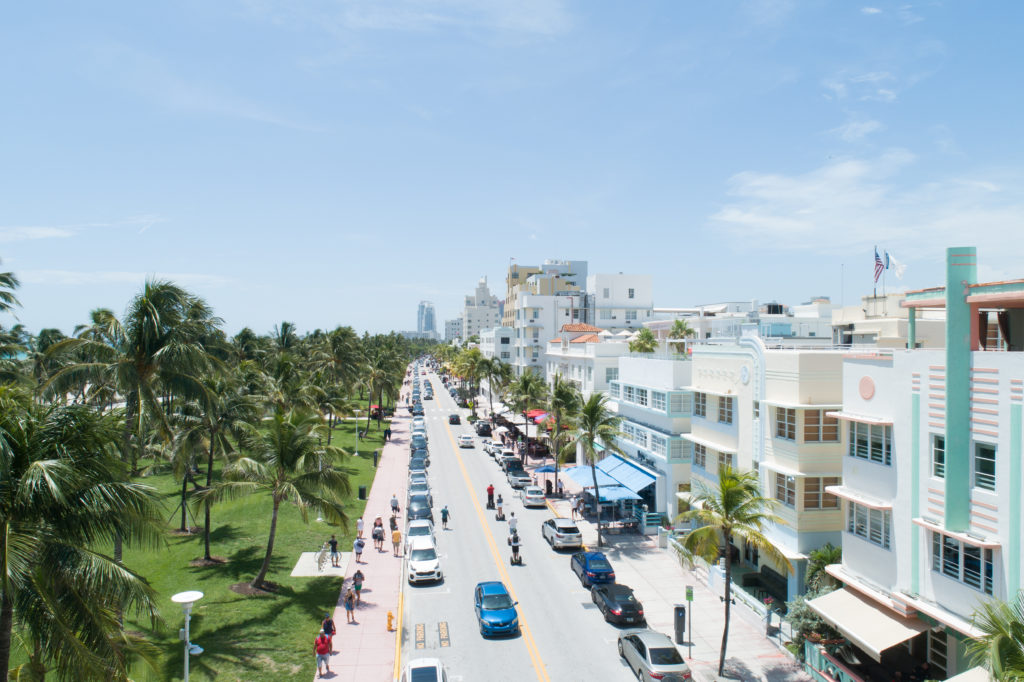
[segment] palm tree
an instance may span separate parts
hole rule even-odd
[[[690,327],[687,321],[683,319],[675,319],[668,335],[669,339],[685,339],[695,336],[696,332],[692,327]]]
[[[10,313],[13,309],[20,304],[13,292],[21,285],[18,279],[12,272],[2,272],[0,275],[0,313]]]
[[[525,464],[527,453],[529,449],[529,441],[528,430],[529,418],[527,414],[531,408],[541,403],[547,395],[547,385],[541,376],[532,368],[528,368],[514,381],[510,385],[508,389],[510,403],[517,412],[521,412],[524,417],[524,429],[525,447],[523,451],[523,463]]]
[[[196,338],[199,332],[220,321],[208,316],[200,325],[194,320],[195,309],[201,300],[170,282],[149,280],[130,303],[122,322],[107,310],[94,318],[97,323],[80,331],[76,337],[55,343],[48,352],[57,356],[67,353],[86,357],[62,368],[51,377],[43,389],[61,395],[72,388],[92,383],[112,383],[126,404],[125,449],[130,451],[131,473],[138,474],[138,462],[143,452],[147,418],[157,427],[166,440],[170,440],[171,430],[166,411],[161,403],[160,388],[186,398],[203,396],[204,388],[196,375],[209,365],[209,357]],[[135,449],[128,447],[134,435]]]
[[[583,403],[582,396],[574,384],[562,378],[561,374],[554,374],[551,388],[546,406],[552,428],[549,438],[551,445],[551,449],[555,456],[555,485],[557,490],[558,480],[558,469],[562,459],[561,454],[568,435],[563,432],[563,427],[570,423],[576,418]]]
[[[827,542],[826,544],[808,554],[809,559],[806,572],[805,583],[808,591],[817,592],[825,588],[837,586],[837,581],[824,569],[829,565],[841,563],[842,549]]]
[[[575,421],[575,427],[570,435],[570,440],[563,450],[563,454],[568,450],[575,447],[583,456],[585,461],[592,469],[594,493],[597,513],[598,546],[603,546],[603,540],[600,495],[598,480],[596,474],[596,467],[599,457],[598,446],[604,450],[621,454],[622,450],[615,441],[621,434],[618,428],[621,421],[609,408],[607,397],[604,393],[593,393],[581,406]]]
[[[265,579],[271,563],[281,502],[290,502],[298,508],[304,522],[308,522],[309,508],[318,509],[329,523],[348,523],[341,500],[350,491],[349,470],[340,467],[345,453],[337,447],[320,445],[324,427],[320,415],[304,410],[293,410],[286,413],[277,411],[261,425],[244,425],[241,448],[251,455],[236,458],[224,471],[225,482],[198,495],[200,500],[218,501],[223,498],[256,493],[268,494],[272,501],[271,524],[264,561],[259,571],[250,584],[253,589],[266,589]]]
[[[629,348],[630,352],[643,353],[652,353],[657,349],[658,345],[657,339],[649,328],[645,327],[637,332],[633,340],[629,341]]]
[[[992,678],[999,681],[1018,682],[1024,678],[1024,605],[1019,592],[1012,605],[1003,601],[995,600],[982,603],[973,616],[973,624],[984,633],[981,637],[969,640],[966,646],[966,653],[973,665],[982,665],[990,671]]]
[[[149,617],[154,626],[159,617],[154,592],[144,579],[96,548],[117,537],[130,544],[157,546],[161,521],[157,511],[158,497],[152,488],[127,481],[125,469],[115,451],[121,435],[121,412],[105,414],[87,405],[39,404],[27,390],[0,386],[0,531],[0,671],[9,671],[12,636],[15,627],[29,650],[31,675],[40,680],[49,668],[62,679],[127,679],[128,655],[144,650],[135,637],[123,631],[119,615],[125,610]]]
[[[693,500],[694,508],[680,515],[681,520],[695,520],[701,525],[686,536],[682,547],[691,557],[698,556],[710,562],[721,556],[725,557],[725,592],[724,596],[725,620],[720,652],[718,676],[723,676],[730,621],[732,561],[730,556],[733,539],[745,540],[776,565],[792,570],[790,562],[762,533],[767,524],[784,522],[774,512],[777,502],[761,495],[758,477],[755,473],[738,471],[724,464],[718,471],[718,485],[711,487],[701,481],[697,481],[698,490]]]
[[[490,409],[490,414],[494,415],[493,402],[494,394],[503,390],[505,385],[510,381],[512,374],[512,365],[502,362],[498,357],[488,359],[484,357],[479,366],[481,377],[487,380],[488,384],[488,394]]]

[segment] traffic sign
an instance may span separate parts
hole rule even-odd
[[[691,602],[693,601],[693,586],[687,586],[686,589],[686,601]]]

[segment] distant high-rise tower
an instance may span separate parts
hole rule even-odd
[[[424,333],[436,332],[435,311],[433,303],[429,301],[421,301],[418,306],[417,323],[417,332]]]

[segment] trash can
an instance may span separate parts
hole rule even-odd
[[[377,468],[380,451],[374,451],[373,456],[373,464],[374,468]]]
[[[662,527],[658,527],[658,538],[657,542],[659,548],[667,548],[668,546],[669,531]]]
[[[676,644],[684,644],[685,640],[685,630],[686,606],[677,604],[673,608],[675,640]]]
[[[358,489],[358,500],[367,500],[367,487],[364,485],[360,485]]]

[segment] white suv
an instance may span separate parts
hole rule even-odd
[[[542,524],[542,534],[545,540],[554,548],[577,548],[582,547],[583,542],[581,533],[575,525],[570,519],[560,518],[553,518],[546,521]]]
[[[409,545],[408,562],[408,579],[410,583],[429,581],[441,581],[443,576],[435,546],[431,538],[426,535],[414,538]]]

